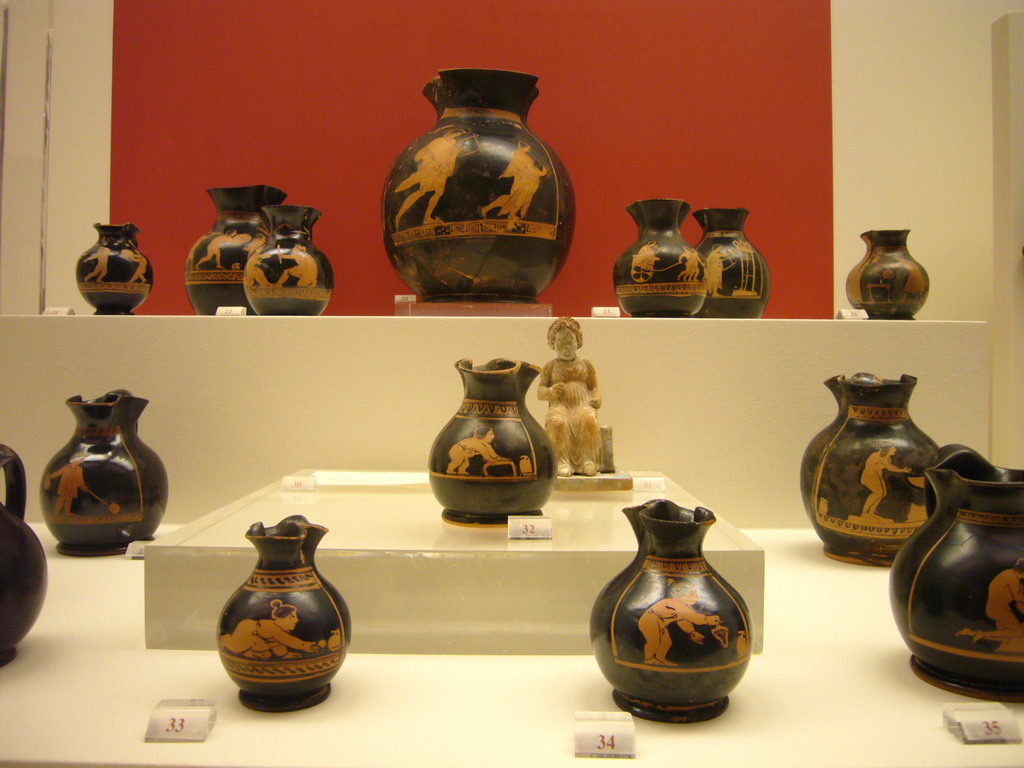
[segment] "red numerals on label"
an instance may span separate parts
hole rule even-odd
[[[535,526],[532,524],[522,524],[522,530],[523,534],[527,535],[531,535],[535,533]]]
[[[185,718],[170,718],[168,725],[164,732],[175,733],[179,733],[183,731],[185,724]]]
[[[998,721],[992,720],[994,721],[983,721],[985,736],[996,736],[1001,735],[1002,731]]]
[[[615,738],[614,734],[608,737],[602,734],[598,736],[598,749],[608,749],[615,750]]]

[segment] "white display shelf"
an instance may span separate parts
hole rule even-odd
[[[630,473],[653,491],[556,492],[543,509],[552,522],[553,536],[548,540],[508,540],[507,528],[473,529],[445,524],[423,472],[361,472],[321,481],[315,491],[282,491],[280,482],[271,484],[193,522],[147,546],[145,564],[146,638],[148,648],[198,650],[215,648],[214,630],[225,602],[256,565],[256,551],[243,535],[254,521],[271,526],[290,514],[301,514],[330,530],[317,551],[317,567],[342,593],[354,618],[352,652],[443,654],[590,654],[589,617],[594,599],[606,583],[633,559],[637,541],[621,509],[650,499],[667,498],[691,508],[701,503],[677,484],[657,472]],[[744,597],[750,610],[755,652],[760,651],[763,625],[764,550],[720,517],[705,540],[705,553],[712,564]]]
[[[143,643],[143,563],[119,558],[88,559],[59,556],[52,537],[37,525],[49,559],[50,587],[41,617],[10,664],[0,669],[0,764],[6,768],[134,766],[344,768],[519,768],[524,765],[581,767],[573,752],[573,713],[578,710],[614,710],[609,687],[591,656],[473,656],[350,654],[333,683],[333,693],[323,704],[308,710],[277,715],[245,710],[214,651],[146,650]],[[688,765],[776,768],[912,768],[966,766],[1024,766],[1024,745],[961,745],[942,726],[942,704],[972,701],[920,682],[908,668],[908,653],[895,628],[887,598],[888,571],[827,560],[810,529],[754,529],[745,532],[764,545],[766,560],[765,652],[753,658],[725,713],[716,720],[686,726],[637,721],[637,768]],[[206,743],[154,744],[143,741],[151,709],[163,698],[216,699],[219,718]],[[1011,704],[1015,718],[1024,725],[1024,704]]]

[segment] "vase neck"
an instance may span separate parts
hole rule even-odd
[[[72,412],[79,429],[117,427],[127,431],[134,431],[137,422],[149,400],[135,397],[125,391],[113,391],[93,400],[83,400],[79,395],[68,399],[66,404]]]
[[[207,190],[219,213],[259,214],[260,210],[263,206],[280,204],[286,197],[286,193],[279,189],[265,185],[252,185],[252,186],[212,188]]]
[[[471,402],[478,403],[517,403],[520,407],[524,404],[525,395],[534,379],[540,374],[541,369],[537,366],[522,362],[503,359],[496,359],[479,366],[473,366],[472,360],[465,359],[456,363],[456,368],[462,377],[465,395],[464,408]],[[474,406],[486,410],[487,405]],[[481,412],[475,415],[483,416],[487,414]]]
[[[871,230],[861,234],[861,238],[867,244],[869,251],[878,248],[901,248],[905,249],[907,245],[907,240],[910,230]]]
[[[306,206],[284,205],[271,205],[262,207],[263,218],[270,234],[275,237],[304,237],[311,240],[313,226],[321,215],[320,210]]]
[[[265,529],[262,523],[253,523],[245,537],[254,545],[258,553],[257,569],[268,570],[283,570],[300,568],[312,564],[304,562],[303,549],[307,533],[305,529],[292,518],[286,518],[275,526]]]
[[[727,231],[742,234],[745,221],[749,213],[748,209],[740,208],[706,208],[694,211],[693,215],[701,227],[705,236],[715,232]]]
[[[138,227],[132,223],[129,222],[122,225],[106,225],[97,223],[93,225],[98,233],[98,240],[100,244],[108,247],[124,245],[132,246],[136,246],[136,236],[139,231]]]
[[[434,105],[440,117],[454,110],[492,110],[511,114],[525,122],[530,106],[538,94],[536,86],[537,77],[525,73],[503,70],[477,69],[448,69],[439,71],[438,86],[428,85],[424,92]]]
[[[675,199],[649,199],[635,201],[627,207],[627,211],[635,222],[641,235],[650,234],[672,234],[680,236],[680,229],[685,218],[690,210],[690,205],[683,200]]]

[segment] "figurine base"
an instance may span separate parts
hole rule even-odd
[[[555,483],[555,491],[580,492],[615,491],[630,491],[633,487],[633,479],[627,472],[615,471],[613,472],[601,472],[591,476],[582,475],[558,476]]]
[[[58,553],[68,556],[83,557],[96,557],[105,556],[122,555],[126,552],[130,541],[122,545],[116,545],[92,547],[70,545],[62,543],[58,543],[56,547]],[[153,541],[153,537],[148,537],[143,539],[138,539],[141,541]]]
[[[239,699],[242,704],[250,709],[267,712],[279,712],[294,711],[312,707],[322,702],[328,698],[331,692],[331,685],[328,684],[310,693],[298,696],[284,698],[260,696],[243,691],[239,691]]]
[[[449,524],[466,527],[477,528],[507,528],[509,515],[486,515],[461,512],[445,508],[441,516],[443,521]],[[540,510],[531,511],[517,512],[510,516],[540,516],[544,513]]]
[[[924,681],[943,690],[975,698],[995,701],[1010,702],[1024,702],[1024,687],[1017,685],[1008,685],[1004,687],[980,687],[973,683],[941,671],[912,655],[910,659],[910,666],[915,675]]]
[[[16,656],[16,647],[11,648],[0,651],[0,668],[11,662]]]
[[[722,714],[728,706],[728,696],[701,704],[685,706],[666,705],[635,698],[627,695],[616,689],[612,694],[615,704],[621,709],[643,719],[673,723],[685,723],[705,721],[715,718]]]

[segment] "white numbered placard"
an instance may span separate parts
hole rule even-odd
[[[636,758],[635,736],[635,727],[632,715],[624,712],[610,712],[576,711],[574,722],[575,757]]]
[[[633,490],[636,491],[662,492],[666,490],[665,477],[639,477],[633,476]]]
[[[410,295],[395,295],[394,299],[396,304],[412,303],[416,303],[418,297],[414,294]]]
[[[868,319],[868,316],[865,310],[861,309],[839,309],[836,315],[836,319],[844,320],[853,319]]]
[[[207,699],[166,699],[158,702],[151,714],[145,738],[145,742],[204,742],[216,722],[216,701]]]
[[[616,307],[592,307],[591,312],[591,317],[612,317],[617,318],[621,316],[621,312],[619,307],[615,306]]]
[[[243,306],[219,306],[216,312],[216,316],[247,316],[247,308]]]
[[[144,560],[145,556],[144,552],[146,545],[150,542],[143,540],[137,540],[129,543],[124,554],[125,559],[136,560]]]
[[[985,703],[951,703],[943,706],[943,718],[946,728],[963,743],[970,744],[992,743],[996,744],[1021,743],[1022,739],[1020,730],[1012,711],[1002,704],[997,702]]]
[[[317,478],[312,475],[308,476],[284,476],[281,481],[281,491],[309,491],[316,490],[317,484]]]
[[[508,519],[508,538],[513,540],[536,539],[552,539],[552,519],[545,516],[511,516]]]
[[[75,315],[75,310],[71,307],[60,307],[52,306],[50,307],[46,307],[41,314],[44,316],[66,316]]]

